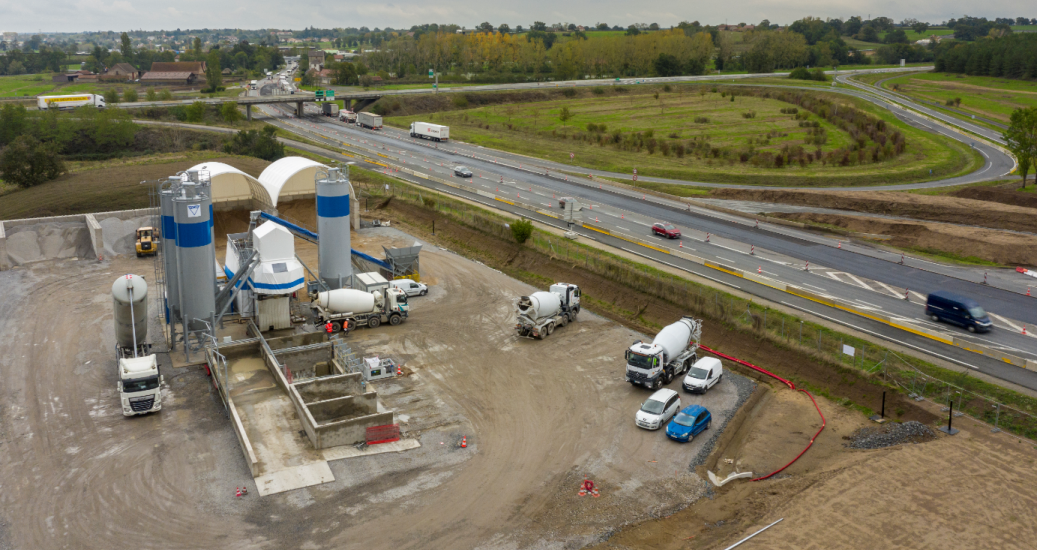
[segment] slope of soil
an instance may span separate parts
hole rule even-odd
[[[1021,207],[1037,209],[1037,195],[1030,193],[1026,193],[1014,190],[1014,184],[1012,189],[1001,187],[969,187],[954,192],[951,196],[982,201],[993,202]]]
[[[756,201],[822,207],[868,213],[911,217],[922,220],[953,223],[1037,233],[1037,209],[1014,205],[1019,203],[1002,204],[969,198],[921,195],[907,193],[885,192],[844,192],[729,189],[715,189],[710,192],[711,198]]]
[[[971,257],[1006,265],[1037,265],[1037,237],[993,230],[964,227],[948,224],[890,220],[852,215],[837,215],[813,213],[770,213],[771,216],[802,222],[833,225],[856,232],[888,235],[893,237],[886,243],[901,248],[944,251],[963,257]]]

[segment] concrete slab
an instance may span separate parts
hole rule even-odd
[[[325,460],[308,464],[288,468],[256,477],[257,490],[260,496],[265,496],[334,481],[334,476]]]
[[[421,447],[420,442],[416,439],[402,439],[398,441],[368,446],[365,450],[360,450],[353,446],[340,446],[327,449],[321,451],[325,460],[329,461],[394,452],[401,452]]]

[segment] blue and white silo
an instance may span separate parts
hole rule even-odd
[[[319,276],[330,289],[338,289],[348,285],[352,274],[351,258],[350,217],[350,204],[352,189],[348,176],[348,169],[331,168],[326,171],[319,170],[316,175],[316,198],[319,262]]]

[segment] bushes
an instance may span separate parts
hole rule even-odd
[[[132,103],[138,101],[138,94],[136,90],[132,88],[126,90],[123,94],[123,101]]]
[[[189,122],[203,122],[206,109],[206,104],[200,101],[194,101],[191,105],[186,107],[185,110],[186,120]]]
[[[701,116],[697,116],[694,118],[694,122],[697,123],[704,124],[709,123],[709,118],[707,117]]]
[[[565,88],[562,92],[563,95],[568,98],[572,98],[576,96],[577,92],[575,88]]]
[[[0,175],[6,182],[23,187],[31,187],[56,178],[65,171],[65,167],[53,144],[43,144],[31,135],[20,135],[4,148],[0,158]]]
[[[251,156],[270,161],[276,160],[285,156],[284,145],[277,141],[275,128],[271,126],[265,126],[260,133],[255,130],[244,130],[237,133],[224,147],[224,151],[228,153]]]
[[[534,228],[532,222],[524,219],[520,219],[511,223],[511,231],[513,236],[517,243],[522,244],[528,240],[532,234]]]
[[[223,120],[229,123],[234,123],[242,119],[242,115],[238,108],[237,102],[229,102],[223,104],[220,109],[221,116]]]
[[[817,81],[827,81],[828,79],[823,70],[819,68],[810,71],[804,67],[797,67],[791,71],[788,78],[793,79]]]
[[[753,119],[755,118],[757,113],[755,111],[751,110],[750,111],[744,112],[741,114],[742,118],[749,119]]]

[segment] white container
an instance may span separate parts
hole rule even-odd
[[[524,315],[532,319],[538,319],[555,315],[559,313],[561,305],[560,298],[557,294],[551,292],[539,291],[525,297],[521,297],[518,303],[518,310],[520,315]]]
[[[318,293],[318,304],[333,313],[354,313],[361,314],[373,312],[375,308],[375,295],[360,290],[350,289],[338,289],[330,291],[322,292]]]
[[[148,322],[147,309],[147,303],[148,285],[142,277],[130,274],[118,278],[113,284],[112,289],[116,341],[121,348],[133,349],[135,344],[139,345],[145,343]]]
[[[691,320],[687,319],[682,319],[677,322],[663,328],[657,335],[651,344],[661,346],[666,353],[665,362],[669,362],[687,349],[690,343],[694,328]]]

